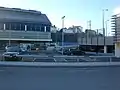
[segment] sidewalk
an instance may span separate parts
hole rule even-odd
[[[11,62],[1,61],[0,64],[0,66],[4,66],[11,67],[9,66],[16,67],[105,67],[116,66],[120,66],[120,62],[87,62],[73,63],[58,63],[48,62],[50,63],[46,62]]]

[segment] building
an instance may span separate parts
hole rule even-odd
[[[85,33],[88,37],[92,37],[97,35],[97,32],[94,30],[87,29],[86,28]]]
[[[116,14],[118,15],[113,15],[112,18],[112,22],[113,26],[112,27],[114,33],[114,37],[115,49],[115,56],[120,56],[120,14]]]
[[[19,43],[33,43],[38,42],[40,43],[52,41],[51,36],[51,23],[46,15],[41,13],[40,11],[30,10],[26,10],[18,8],[12,8],[0,7],[0,45],[6,44]]]
[[[66,28],[64,29],[64,33],[81,33],[83,31],[83,27],[79,26],[74,26],[70,27],[68,29]]]
[[[51,26],[51,33],[55,33],[60,30],[54,25],[55,26]]]

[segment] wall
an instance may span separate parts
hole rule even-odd
[[[91,38],[86,38],[88,39],[79,37],[78,40],[79,44],[83,45],[87,45],[85,44],[90,45],[97,45],[97,42],[99,46],[100,45],[104,45],[104,37],[98,37],[98,38],[97,40],[97,37]],[[105,39],[106,45],[113,45],[114,44],[112,35],[111,37],[106,37]],[[98,40],[98,42],[96,41]]]
[[[64,33],[64,42],[77,42],[77,38],[78,38],[77,34],[71,33]],[[62,42],[62,34],[59,32],[55,33],[51,33],[51,37],[54,43],[55,42]]]

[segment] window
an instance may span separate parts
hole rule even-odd
[[[2,23],[0,23],[0,30],[3,30],[4,28],[4,24]]]
[[[50,26],[47,26],[46,28],[46,32],[50,32]]]
[[[11,23],[11,30],[15,30],[15,24],[13,23]]]
[[[41,26],[41,32],[44,32],[45,31],[44,26]]]
[[[31,30],[29,31],[35,31],[35,25],[32,25],[31,23]]]
[[[38,25],[35,26],[35,31],[40,31],[40,26]]]
[[[14,26],[14,30],[17,30],[17,24],[15,22]]]
[[[11,24],[9,23],[4,24],[6,25],[6,30],[11,30]]]
[[[29,30],[31,29],[30,24],[27,24],[27,31],[31,31]]]
[[[20,23],[17,23],[15,28],[16,30],[20,30],[21,28],[20,27]]]
[[[21,24],[21,31],[25,31],[25,24]]]

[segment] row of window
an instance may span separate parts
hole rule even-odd
[[[14,23],[9,23],[3,24],[5,23],[0,23],[0,30],[5,30],[3,29],[8,30],[17,30],[26,31],[24,30],[29,31],[37,31],[46,32],[50,32],[50,26],[40,25],[32,24],[28,24]]]

